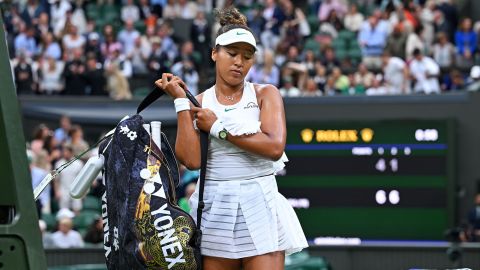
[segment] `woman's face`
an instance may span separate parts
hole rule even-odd
[[[240,43],[234,43],[230,45],[217,47],[219,48],[212,51],[212,60],[216,62],[217,75],[218,75],[226,82],[231,85],[238,85],[243,83],[244,79],[251,67],[255,61],[255,52],[254,48],[250,45],[246,43],[238,42]]]

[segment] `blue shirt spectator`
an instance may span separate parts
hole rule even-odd
[[[33,36],[34,36],[34,31],[32,27],[27,28],[24,24],[22,27],[21,25],[21,33],[15,38],[14,43],[15,51],[16,55],[20,55],[18,54],[23,53],[28,57],[32,57],[35,54],[37,53],[37,45],[35,40]]]
[[[476,51],[477,45],[477,35],[474,31],[473,32],[471,28],[472,23],[470,18],[466,18],[462,21],[461,28],[455,34],[455,44],[457,48],[458,54],[463,55],[468,54],[472,54]]]
[[[362,54],[365,56],[378,56],[382,55],[386,42],[388,34],[387,29],[379,23],[378,18],[371,16],[368,22],[365,22],[361,29],[359,33],[359,38],[358,36],[359,43],[362,49]]]

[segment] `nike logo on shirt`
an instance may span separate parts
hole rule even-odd
[[[237,109],[235,108],[225,108],[225,112],[231,111]]]

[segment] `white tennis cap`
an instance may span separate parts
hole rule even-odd
[[[247,43],[253,46],[255,50],[257,50],[255,38],[251,32],[243,28],[234,28],[220,35],[216,38],[215,45],[219,45],[224,46],[229,45],[234,43],[243,42]]]

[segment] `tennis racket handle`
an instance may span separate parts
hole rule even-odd
[[[88,191],[92,183],[97,177],[103,167],[104,163],[104,156],[100,154],[100,155],[96,156],[92,156],[87,162],[79,173],[74,180],[74,181],[70,187],[70,196],[76,199],[82,198]]]

